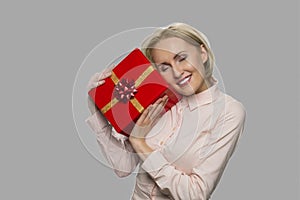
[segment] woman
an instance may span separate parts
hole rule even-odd
[[[218,82],[212,74],[215,63],[214,56],[207,39],[203,34],[187,24],[178,23],[159,29],[147,38],[142,45],[143,52],[155,66],[164,79],[183,97],[171,110],[161,115],[167,97],[163,97],[146,109],[138,120],[128,140],[121,141],[112,136],[112,128],[89,99],[89,107],[92,114],[86,121],[97,136],[97,140],[103,153],[118,175],[122,177],[129,175],[139,165],[139,172],[136,178],[136,183],[132,199],[193,199],[204,200],[209,199],[221,177],[225,167],[235,148],[244,126],[245,118],[245,109],[241,103],[218,89]],[[89,89],[105,83],[103,79],[110,76],[110,72],[106,71],[100,74],[95,74],[90,80],[88,85]]]

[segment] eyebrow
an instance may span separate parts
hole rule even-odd
[[[186,51],[182,51],[178,52],[176,55],[175,54],[173,58],[174,60],[182,53]],[[170,63],[164,62],[162,63],[156,65],[158,66],[163,65],[167,65]]]
[[[177,53],[173,58],[174,59],[176,59],[179,55],[180,54],[186,51],[181,51]]]

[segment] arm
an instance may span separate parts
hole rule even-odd
[[[139,162],[139,158],[134,151],[131,145],[128,140],[121,141],[116,139],[112,134],[112,128],[103,118],[102,114],[98,111],[97,111],[89,117],[86,122],[92,130],[96,135],[97,141],[101,150],[102,154],[104,155],[106,159],[119,177],[123,177],[127,176],[133,172]]]
[[[119,177],[123,177],[129,175],[135,169],[139,162],[139,157],[137,156],[128,140],[122,141],[117,140],[112,134],[112,128],[106,119],[99,110],[91,99],[92,98],[88,97],[88,107],[92,115],[85,121],[96,135],[97,141],[104,156],[116,173]],[[105,84],[105,78],[111,76],[111,71],[109,68],[100,73],[95,73],[90,79],[87,86],[88,91],[100,85]]]
[[[187,174],[177,169],[170,163],[169,163],[159,151],[155,151],[149,155],[141,166],[153,179],[161,190],[161,192],[175,199],[195,199],[204,200],[208,199],[215,188],[223,172],[225,167],[235,148],[239,137],[243,130],[245,118],[245,111],[240,103],[235,103],[229,108],[229,112],[218,123],[216,127],[214,127],[211,134],[216,134],[220,133],[220,137],[216,138],[212,145],[214,146],[197,166],[193,168],[191,173]]]

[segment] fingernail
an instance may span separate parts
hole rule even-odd
[[[104,83],[105,81],[106,80],[102,80],[98,82],[98,85],[100,85]]]

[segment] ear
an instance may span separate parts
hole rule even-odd
[[[200,46],[200,49],[201,57],[203,64],[208,60],[208,54],[206,49],[202,43]]]

